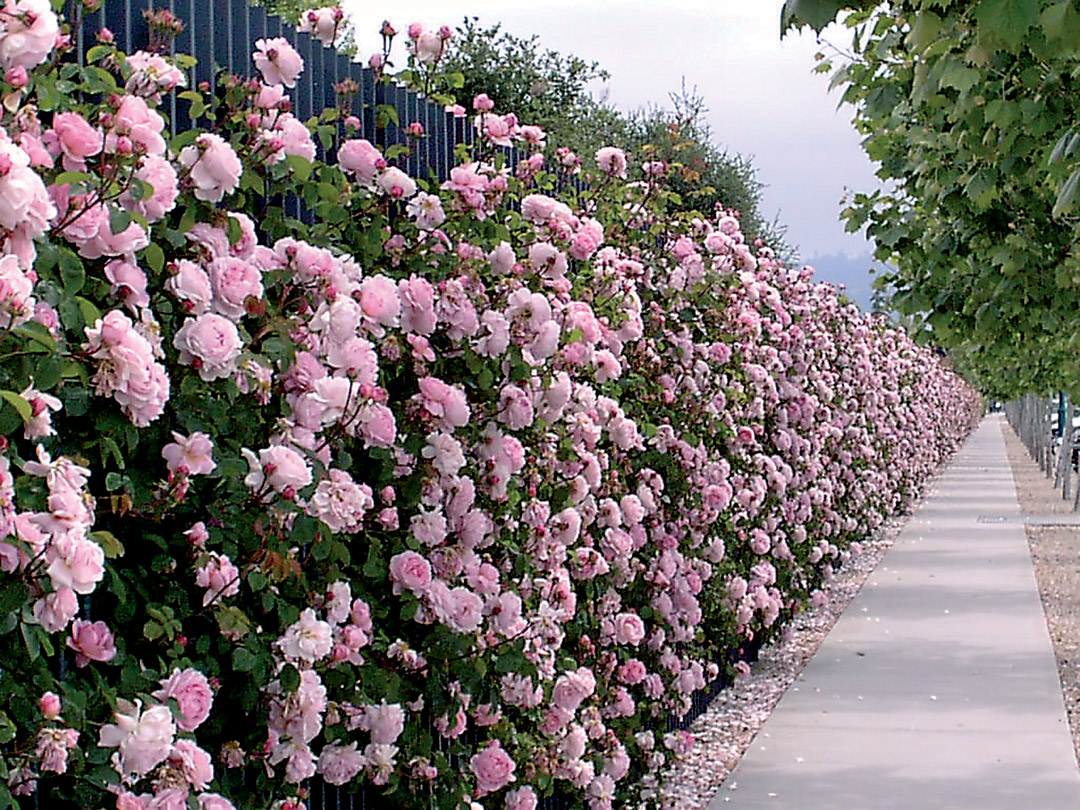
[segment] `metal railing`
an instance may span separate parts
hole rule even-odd
[[[1073,428],[1077,414],[1076,407],[1065,393],[1060,393],[1057,397],[1051,398],[1030,394],[1004,405],[1004,412],[1009,423],[1034,460],[1049,478],[1054,478],[1054,487],[1060,490],[1064,500],[1072,500],[1073,511],[1080,509],[1080,476],[1077,472],[1080,450],[1075,433],[1080,432],[1080,427]]]

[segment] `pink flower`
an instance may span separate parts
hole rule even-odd
[[[470,410],[463,390],[449,385],[437,378],[430,376],[419,379],[420,397],[425,408],[440,424],[446,430],[451,431],[455,428],[466,426],[470,417]]]
[[[211,552],[207,557],[205,563],[196,569],[196,584],[200,587],[207,589],[203,596],[202,605],[206,606],[217,600],[239,593],[239,586],[240,572],[227,556]]]
[[[623,612],[614,617],[614,631],[616,643],[637,646],[644,639],[645,629],[643,621],[635,612]]]
[[[596,156],[597,163],[600,169],[605,173],[624,180],[627,176],[627,158],[626,154],[623,150],[616,147],[609,146],[604,147],[597,151]]]
[[[117,651],[115,647],[113,635],[105,623],[101,621],[91,622],[77,619],[72,625],[71,634],[67,642],[68,647],[76,651],[76,665],[83,668],[92,660],[104,663],[111,661],[116,657]]]
[[[183,731],[194,732],[207,718],[211,710],[213,699],[213,694],[206,676],[196,669],[189,668],[182,670],[174,669],[168,679],[160,681],[161,687],[151,695],[163,703],[171,698],[177,701],[176,725]]]
[[[279,643],[281,650],[287,658],[304,660],[309,663],[314,663],[328,656],[333,648],[332,628],[330,624],[316,618],[314,609],[308,608],[303,611],[299,620],[287,628]]]
[[[394,282],[382,275],[375,275],[364,279],[359,288],[359,302],[365,318],[381,326],[396,327],[401,309],[401,304]]]
[[[378,173],[386,164],[381,152],[367,140],[361,139],[352,139],[345,142],[338,151],[338,160],[339,166],[343,172],[354,174],[360,182],[368,186],[373,186]]]
[[[166,144],[162,134],[165,122],[161,116],[147,105],[146,101],[136,95],[124,95],[113,117],[113,128],[106,133],[105,147],[107,152],[113,153],[117,152],[121,137],[129,139],[133,146],[139,147],[147,154],[162,157],[166,154]]]
[[[236,810],[235,806],[228,800],[218,794],[212,793],[202,793],[197,796],[199,810]],[[296,809],[299,810],[299,804]]]
[[[552,695],[552,700],[556,708],[563,712],[566,717],[571,717],[584,699],[592,694],[596,687],[596,680],[591,670],[585,667],[580,667],[579,669],[565,673],[556,680]]]
[[[186,469],[189,475],[207,475],[217,467],[212,458],[213,445],[209,437],[205,433],[195,432],[189,437],[185,437],[175,431],[172,434],[175,442],[166,445],[162,450],[162,456],[166,461],[170,472],[177,472],[182,466]]]
[[[423,457],[430,459],[433,465],[440,473],[451,476],[456,474],[466,463],[461,444],[448,433],[435,432],[428,435],[426,444],[422,451]]]
[[[190,170],[190,177],[194,187],[194,194],[198,199],[210,202],[220,202],[226,194],[231,194],[238,186],[243,167],[237,155],[230,145],[219,136],[212,133],[203,133],[197,137],[195,143],[184,148],[179,155],[179,163]]]
[[[423,230],[432,230],[442,224],[447,218],[439,197],[435,195],[422,192],[414,197],[407,206],[407,213],[415,220],[417,227]]]
[[[477,780],[476,796],[483,796],[500,789],[514,781],[515,763],[502,747],[498,740],[491,740],[486,747],[470,759],[470,769]]]
[[[15,68],[30,70],[45,61],[53,50],[60,32],[57,16],[52,10],[49,0],[7,0],[4,10],[3,30],[0,36],[0,67],[5,71]]]
[[[534,410],[531,399],[516,385],[510,384],[503,387],[500,393],[498,419],[514,431],[529,427],[534,422]]]
[[[432,583],[432,574],[431,567],[427,560],[415,551],[404,551],[391,558],[389,566],[390,577],[393,583],[394,594],[399,594],[403,589],[407,589],[419,596],[424,594]]]
[[[212,310],[235,322],[240,320],[246,313],[246,302],[248,298],[261,299],[264,291],[261,272],[258,267],[247,261],[231,257],[223,257],[212,260],[207,268],[213,294]]]
[[[102,132],[93,127],[77,112],[62,112],[54,115],[52,129],[45,133],[45,141],[55,152],[63,155],[64,168],[69,171],[84,171],[86,158],[100,153],[103,147],[104,139]]]
[[[372,489],[366,484],[357,484],[347,472],[337,469],[330,469],[328,479],[321,480],[307,506],[308,513],[319,518],[335,532],[356,532],[362,528],[364,516],[374,505]]]
[[[103,725],[100,731],[99,744],[104,747],[114,747],[119,749],[121,770],[125,776],[138,777],[147,773],[167,758],[175,736],[175,727],[170,710],[164,706],[152,706],[143,711],[141,702],[132,703],[123,699],[117,699],[117,710],[114,715],[115,723]]]
[[[100,545],[75,532],[70,532],[54,538],[47,555],[51,559],[48,570],[54,591],[69,588],[80,594],[92,593],[96,585],[104,576],[104,553]]]
[[[32,609],[35,618],[48,633],[55,633],[65,628],[78,612],[79,608],[77,597],[73,589],[69,588],[63,588],[39,599],[35,602]]]
[[[337,6],[329,6],[307,11],[302,16],[297,31],[309,33],[325,46],[332,45],[336,35],[338,26],[343,18],[343,13],[341,8]]]
[[[38,702],[39,709],[44,717],[49,720],[54,720],[60,715],[61,709],[61,701],[58,695],[50,690],[41,695]]]
[[[199,315],[208,311],[213,294],[209,276],[199,265],[187,260],[180,260],[173,269],[173,273],[165,283],[165,289],[180,301],[183,308],[188,314]]]
[[[256,50],[253,54],[253,59],[265,82],[269,85],[281,84],[290,88],[295,87],[296,81],[304,68],[303,60],[299,54],[284,37],[268,39],[260,39],[255,42]]]
[[[369,704],[363,707],[363,712],[359,719],[359,726],[369,732],[372,743],[387,745],[393,744],[403,732],[405,716],[402,707],[398,704],[389,704],[384,700],[378,705]]]
[[[334,743],[323,748],[318,761],[318,771],[327,783],[338,786],[345,785],[353,779],[364,769],[365,761],[363,754],[358,751],[355,741],[346,746],[339,743]]]
[[[180,352],[179,362],[184,365],[192,365],[196,367],[202,380],[209,381],[230,376],[235,372],[237,360],[243,347],[237,328],[233,322],[217,314],[207,313],[193,319],[188,318],[174,337],[173,344]]]
[[[57,433],[52,425],[51,414],[61,409],[62,405],[61,401],[55,397],[32,388],[27,388],[20,395],[31,404],[32,417],[24,426],[24,437],[31,440],[54,435]]]
[[[580,228],[575,232],[569,252],[577,260],[587,260],[593,255],[602,243],[604,238],[603,227],[596,219],[585,219],[582,223]]]
[[[416,183],[406,174],[401,170],[395,167],[388,167],[381,172],[376,181],[378,188],[393,199],[406,199],[412,197],[417,191]]]
[[[536,810],[538,803],[538,798],[532,787],[525,786],[509,791],[505,797],[505,810]]]

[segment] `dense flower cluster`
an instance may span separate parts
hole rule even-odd
[[[9,695],[14,744],[2,748],[8,791],[130,810],[301,807],[312,779],[345,789],[367,786],[395,806],[529,810],[555,790],[594,810],[662,803],[659,783],[670,759],[686,752],[687,735],[660,733],[658,718],[687,712],[693,692],[732,672],[737,649],[769,635],[820,593],[816,588],[857,540],[910,500],[978,418],[979,399],[935,354],[742,237],[734,212],[684,213],[672,207],[665,169],[609,146],[588,162],[562,150],[554,173],[545,170],[545,134],[475,98],[476,151],[440,185],[410,177],[344,118],[334,163],[321,162],[309,125],[291,118],[286,93],[305,67],[285,38],[257,41],[252,59],[263,81],[224,77],[214,131],[182,133],[167,150],[160,100],[185,81],[168,60],[97,46],[88,65],[69,62],[49,4],[8,0],[0,52],[34,74],[35,94],[9,96],[0,141],[0,311],[5,329],[0,367],[0,568],[3,572],[0,687]],[[414,59],[436,65],[449,33],[409,26]],[[324,42],[333,40],[341,13],[321,8],[301,23]],[[286,219],[275,202],[289,190],[310,205],[314,225]],[[588,165],[591,191],[556,196],[555,178]],[[516,172],[502,165],[499,149],[512,142],[532,151]],[[34,103],[57,80],[69,83],[61,110]]]

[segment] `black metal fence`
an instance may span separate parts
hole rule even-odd
[[[336,86],[350,78],[359,88],[347,110],[361,121],[360,135],[382,149],[407,142],[402,128],[413,121],[422,124],[425,136],[412,141],[410,153],[396,160],[397,165],[414,177],[447,179],[455,163],[454,148],[461,144],[474,145],[476,134],[471,117],[456,117],[422,94],[390,82],[381,82],[372,70],[305,33],[298,33],[293,25],[259,7],[250,6],[247,0],[106,0],[98,12],[84,12],[78,0],[69,1],[70,20],[82,16],[81,25],[76,25],[76,48],[80,58],[96,41],[97,33],[105,26],[113,33],[117,46],[128,53],[148,47],[151,32],[143,11],[167,9],[184,23],[184,30],[170,43],[171,54],[189,54],[199,60],[188,76],[190,89],[208,81],[213,87],[221,71],[246,76],[256,74],[252,56],[256,39],[285,37],[304,59],[305,68],[291,92],[294,116],[303,121],[341,103]],[[164,102],[174,134],[190,129],[189,102],[173,97]],[[401,126],[377,126],[376,111],[382,104],[394,108]],[[526,155],[515,148],[504,151],[509,166],[513,166]]]

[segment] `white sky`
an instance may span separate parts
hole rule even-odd
[[[685,76],[687,88],[696,88],[709,108],[708,118],[717,144],[752,158],[760,180],[766,183],[761,211],[768,219],[776,215],[788,226],[788,241],[800,248],[805,262],[820,254],[843,253],[853,256],[868,253],[872,246],[860,235],[846,234],[838,219],[839,201],[848,188],[866,192],[875,186],[874,169],[859,147],[859,137],[850,124],[850,108],[836,110],[840,91],[827,95],[828,76],[811,74],[818,45],[810,33],[779,38],[780,0],[666,0],[662,3],[627,0],[547,0],[541,3],[512,0],[395,0],[389,21],[402,33],[411,21],[456,27],[466,15],[479,17],[481,24],[503,23],[503,30],[521,38],[537,34],[542,47],[597,62],[612,75],[606,87],[611,102],[624,111],[668,102],[668,92],[679,89]],[[378,27],[391,6],[358,0],[343,0],[342,5],[354,19],[363,56],[379,48]]]

